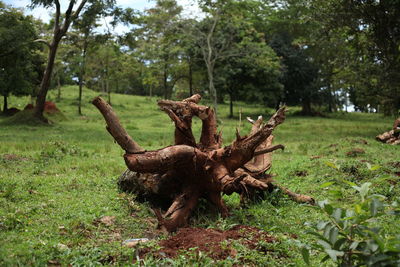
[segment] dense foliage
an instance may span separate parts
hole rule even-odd
[[[116,7],[113,1],[90,1],[86,3],[79,17],[71,17],[72,29],[67,32],[55,61],[52,86],[77,82],[80,86],[78,97],[78,110],[81,115],[82,85],[101,91],[110,96],[111,91],[141,95],[158,95],[166,98],[186,96],[198,92],[209,98],[215,107],[228,98],[233,108],[233,101],[240,100],[262,103],[270,107],[276,107],[283,103],[302,106],[303,114],[312,114],[316,111],[332,112],[346,109],[351,104],[356,110],[383,112],[387,115],[398,113],[400,105],[400,62],[399,1],[301,0],[303,1],[277,0],[265,3],[252,0],[237,1],[233,0],[203,1],[197,2],[202,13],[198,18],[189,18],[182,15],[182,9],[175,0],[157,0],[154,7],[141,11]],[[28,55],[23,60],[45,61],[42,52],[33,53],[32,44],[35,32],[40,32],[40,39],[50,42],[57,23],[62,18],[56,16],[48,25],[28,19],[20,11],[3,5],[1,18],[3,25],[10,16],[24,18],[25,27],[16,26],[11,32],[18,33],[14,39],[3,29],[1,47],[19,47],[10,54],[6,48],[2,54],[2,71],[12,73],[13,86],[6,84],[5,78],[11,75],[2,75],[1,95],[18,94],[25,91],[34,95],[35,90],[21,89],[38,87],[37,79],[25,74],[26,79],[17,79],[23,74],[29,72],[21,61],[21,54]],[[58,1],[32,1],[32,5],[52,6]],[[120,25],[125,25],[128,30],[122,31],[114,30]],[[232,107],[230,117],[234,113]]]
[[[37,32],[35,28],[35,22],[32,17],[26,16],[20,10],[5,6],[0,1],[0,90],[0,94],[4,97],[3,108],[3,112],[6,113],[8,109],[8,104],[7,99],[10,94],[19,95],[26,95],[34,93],[35,86],[37,86],[40,75],[42,62],[39,55],[38,44],[34,42],[37,37]]]

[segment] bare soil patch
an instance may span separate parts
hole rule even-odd
[[[259,246],[259,242],[272,243],[276,241],[276,239],[265,232],[255,227],[242,225],[238,225],[226,231],[215,229],[191,228],[181,228],[176,234],[171,236],[167,239],[159,242],[161,249],[155,252],[149,249],[145,249],[141,252],[141,256],[153,252],[156,256],[174,258],[181,252],[188,251],[192,248],[206,254],[210,257],[217,260],[225,259],[229,256],[233,257],[236,256],[237,252],[233,247],[229,245],[229,241],[236,240],[250,249],[258,249],[265,252],[265,248]]]
[[[14,154],[3,154],[2,156],[3,160],[8,161],[26,161],[29,159],[25,157],[24,157]]]

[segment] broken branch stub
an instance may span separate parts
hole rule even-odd
[[[377,136],[376,135],[376,140],[380,141],[384,143],[395,145],[400,145],[400,118],[399,118],[394,121],[394,122],[392,130],[383,133]]]
[[[138,145],[129,135],[120,123],[118,118],[109,104],[100,97],[93,98],[92,104],[96,106],[99,110],[103,116],[107,124],[107,128],[108,132],[112,135],[115,140],[121,147],[123,149],[128,153],[141,153],[146,151]]]
[[[154,210],[160,226],[168,232],[172,232],[188,223],[188,219],[192,211],[197,205],[199,198],[204,198],[216,206],[223,216],[228,216],[228,210],[220,195],[236,193],[241,194],[242,199],[247,198],[257,191],[263,192],[272,188],[272,179],[264,172],[271,167],[271,152],[284,146],[282,145],[272,146],[272,131],[285,120],[285,109],[281,107],[264,126],[261,116],[254,123],[249,136],[240,137],[239,133],[237,139],[230,146],[222,147],[221,133],[217,133],[217,123],[214,110],[209,107],[198,105],[201,95],[195,95],[182,101],[160,100],[157,105],[175,122],[175,145],[152,151],[146,151],[142,148],[132,139],[121,125],[111,106],[99,97],[93,99],[93,104],[99,109],[107,123],[107,129],[120,146],[126,151],[124,158],[129,171],[124,172],[119,181],[120,188],[141,195],[146,195],[145,199],[159,200]],[[202,120],[202,130],[198,144],[192,132],[192,119],[194,115]],[[282,190],[292,197],[290,190]],[[165,213],[158,208],[168,206],[163,209]]]

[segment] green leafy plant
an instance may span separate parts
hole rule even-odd
[[[330,259],[337,263],[340,266],[400,266],[400,236],[391,236],[386,233],[379,224],[378,218],[387,215],[391,216],[399,214],[397,201],[387,205],[384,201],[385,197],[380,195],[371,194],[371,183],[367,182],[360,186],[351,185],[358,193],[360,199],[349,208],[338,207],[330,204],[327,200],[318,202],[317,208],[321,210],[326,216],[327,220],[321,221],[316,224],[309,224],[312,229],[308,233],[316,237],[316,243],[309,245],[301,244],[301,251],[304,261],[310,265],[310,250],[316,250],[327,254],[322,260],[322,263]]]

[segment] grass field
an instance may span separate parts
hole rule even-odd
[[[199,208],[191,220],[192,226],[226,228],[236,224],[244,224],[259,227],[277,238],[278,242],[268,245],[268,253],[242,249],[237,256],[215,264],[204,255],[186,254],[173,260],[149,257],[137,262],[135,249],[122,246],[123,240],[142,237],[163,238],[155,235],[156,221],[148,205],[135,202],[133,196],[117,192],[116,179],[125,169],[122,151],[105,129],[105,123],[99,112],[89,102],[97,93],[84,89],[83,116],[78,116],[76,105],[77,87],[63,87],[62,99],[57,105],[65,115],[53,119],[59,121],[51,126],[38,126],[13,123],[13,119],[0,117],[0,266],[11,266],[80,265],[84,266],[137,264],[151,266],[169,265],[183,266],[187,265],[210,266],[252,265],[259,266],[305,266],[295,242],[296,238],[305,243],[313,242],[313,238],[306,233],[305,222],[316,222],[323,216],[319,211],[307,205],[296,204],[277,191],[263,201],[241,209],[238,196],[225,197],[233,216],[223,219]],[[325,188],[320,186],[326,182],[344,179],[360,184],[367,181],[372,182],[374,193],[385,195],[388,201],[395,200],[400,194],[396,172],[400,172],[393,163],[400,161],[400,147],[381,144],[374,140],[375,135],[389,129],[394,119],[375,114],[333,114],[326,118],[292,116],[289,111],[288,119],[275,132],[275,144],[282,143],[287,149],[274,153],[272,172],[281,184],[295,191],[313,196],[317,200],[329,199],[344,206],[349,205],[354,201],[355,190],[337,183]],[[156,98],[120,95],[113,94],[112,98],[113,106],[130,135],[141,145],[149,150],[172,144],[173,136],[173,125],[169,118],[156,107]],[[227,119],[228,106],[222,104],[219,108],[224,140],[227,145],[233,140],[235,127],[239,126],[239,119]],[[243,117],[263,115],[267,118],[273,111],[260,106],[237,103],[236,110],[242,109]],[[399,219],[386,216],[379,221],[390,234],[400,234]],[[21,108],[28,103],[28,98],[10,97],[9,104]],[[109,226],[98,222],[104,216],[115,216],[115,222]],[[345,154],[355,148],[361,148],[366,152],[352,157]],[[322,256],[315,252],[312,255],[312,265],[317,266]],[[247,133],[251,126],[246,122],[242,122],[241,133]],[[195,131],[199,133],[200,121],[194,120]],[[368,164],[381,166],[373,171],[367,168]],[[54,101],[56,92],[50,92],[49,99]],[[337,165],[337,169],[330,167],[331,163]],[[148,246],[156,245],[153,240]]]

